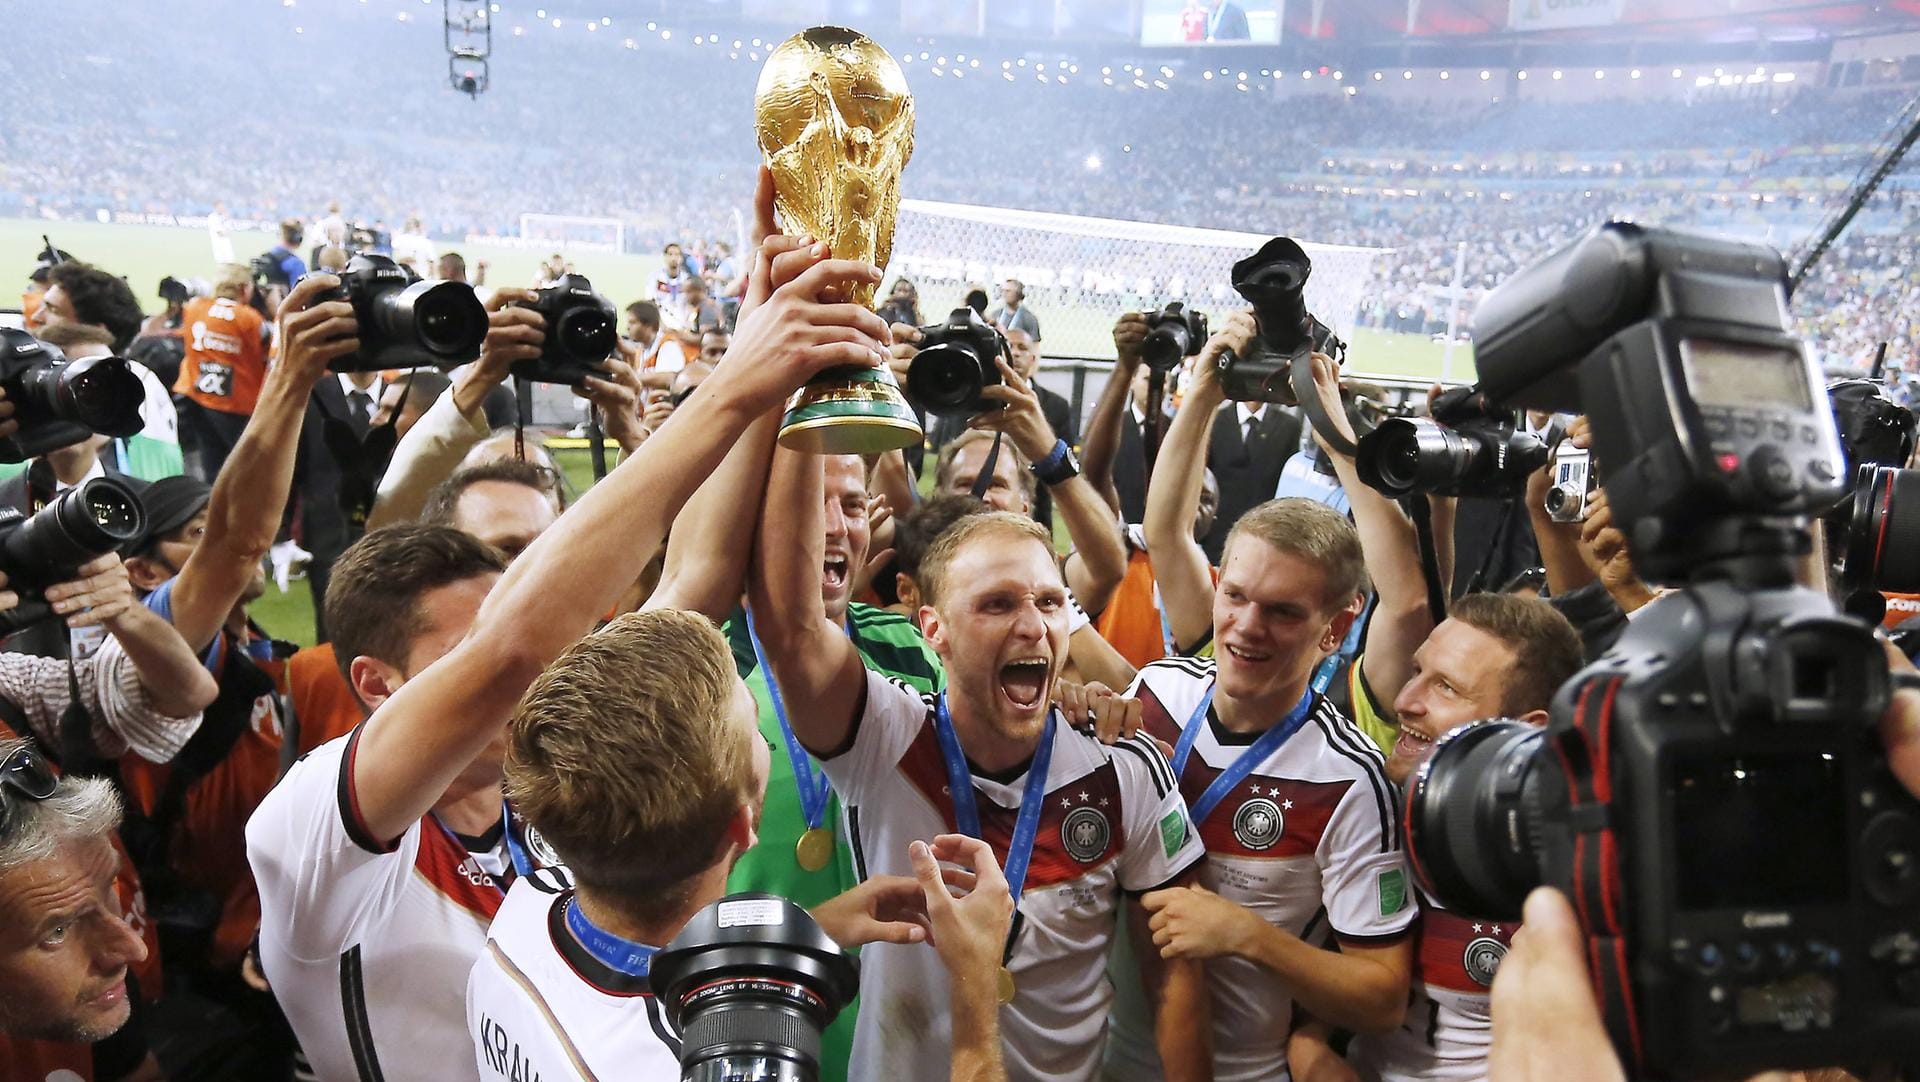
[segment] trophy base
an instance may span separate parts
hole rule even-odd
[[[781,446],[801,452],[817,454],[876,454],[921,443],[925,434],[887,368],[844,368],[825,371],[798,390],[788,404],[777,440]]]

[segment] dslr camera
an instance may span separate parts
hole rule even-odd
[[[1552,470],[1551,485],[1543,500],[1550,521],[1561,523],[1577,523],[1583,520],[1586,500],[1597,486],[1598,475],[1589,449],[1576,447],[1564,438],[1553,450],[1551,461]]]
[[[1404,417],[1386,419],[1357,442],[1356,470],[1363,482],[1394,499],[1420,492],[1445,496],[1510,497],[1524,489],[1528,476],[1548,462],[1548,447],[1539,436],[1523,428],[1516,410],[1500,408],[1474,387],[1456,387],[1437,396],[1429,403],[1430,418]]]
[[[1309,356],[1316,351],[1343,363],[1347,346],[1331,329],[1307,312],[1303,292],[1311,273],[1311,260],[1297,242],[1285,237],[1273,238],[1255,254],[1234,264],[1232,285],[1253,307],[1260,332],[1244,358],[1228,352],[1219,359],[1219,376],[1225,396],[1231,401],[1262,401],[1292,406],[1313,395]]]
[[[333,361],[329,369],[341,373],[425,367],[448,369],[476,359],[488,328],[487,313],[471,287],[465,283],[421,281],[411,270],[380,254],[355,255],[340,275],[342,284],[329,299],[347,301],[353,306],[361,346],[355,353]]]
[[[705,907],[652,959],[648,979],[672,1029],[681,1035],[682,1082],[814,1082],[821,1073],[821,1034],[858,991],[858,963],[832,940],[800,905],[771,894],[740,892]]]
[[[934,416],[971,416],[985,408],[980,391],[1003,382],[996,361],[1011,354],[1005,337],[995,326],[985,322],[971,307],[955,308],[944,323],[918,328],[922,344],[908,367],[907,393]]]
[[[125,438],[139,433],[145,425],[140,411],[145,399],[145,388],[126,360],[116,356],[68,359],[61,350],[14,328],[0,328],[0,388],[14,407],[18,431],[10,438],[0,439],[0,462],[23,462],[53,450],[77,444],[96,434]]]
[[[1169,302],[1162,310],[1146,315],[1149,330],[1140,347],[1142,358],[1152,371],[1164,373],[1178,366],[1184,358],[1197,355],[1209,336],[1208,318],[1204,313],[1186,309],[1182,302]]]
[[[42,593],[47,587],[74,579],[80,567],[138,538],[147,527],[144,507],[139,497],[126,483],[112,476],[101,476],[69,489],[30,517],[13,506],[0,507],[0,571],[6,574],[8,588],[20,597],[19,605],[0,613],[0,635],[11,635],[55,616]]]
[[[1881,591],[1920,592],[1920,472],[1904,468],[1913,455],[1916,435],[1915,414],[1895,401],[1878,381],[1849,378],[1829,385],[1836,425],[1853,474],[1853,489],[1824,517],[1829,565],[1847,611],[1878,625],[1886,616],[1886,598]]]
[[[550,285],[537,291],[537,299],[528,306],[545,318],[546,334],[541,357],[515,363],[511,369],[516,378],[526,381],[581,386],[588,375],[605,376],[604,363],[617,347],[616,314],[612,302],[596,292],[586,276],[566,273]]]
[[[1920,1054],[1920,805],[1892,776],[1876,729],[1892,686],[1884,652],[1865,623],[1839,614],[1825,594],[1794,584],[1795,563],[1810,550],[1810,523],[1843,493],[1843,456],[1816,365],[1788,323],[1785,261],[1771,247],[1610,222],[1512,278],[1482,301],[1474,326],[1481,391],[1505,405],[1587,413],[1595,451],[1608,465],[1609,502],[1643,578],[1684,587],[1637,615],[1613,648],[1558,691],[1544,729],[1506,720],[1477,723],[1449,734],[1409,784],[1404,822],[1414,874],[1443,907],[1489,919],[1514,920],[1529,889],[1544,883],[1566,892],[1580,914],[1599,1005],[1629,1077],[1681,1077],[1912,1059]]]

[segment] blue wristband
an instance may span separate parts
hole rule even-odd
[[[1043,459],[1032,464],[1030,468],[1038,475],[1044,476],[1058,469],[1061,464],[1065,461],[1070,449],[1068,443],[1063,439],[1057,439],[1056,443],[1048,455]]]

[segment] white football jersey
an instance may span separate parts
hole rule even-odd
[[[1346,943],[1383,944],[1405,936],[1416,915],[1398,830],[1396,793],[1384,774],[1382,755],[1336,707],[1316,693],[1303,726],[1244,779],[1197,827],[1208,854],[1201,877],[1204,886],[1295,935],[1315,943],[1328,932]],[[1215,1078],[1222,1081],[1286,1079],[1285,1043],[1291,1027],[1291,999],[1279,977],[1247,959],[1232,957],[1208,963],[1213,996]],[[1168,657],[1143,668],[1129,693],[1143,702],[1143,732],[1172,745],[1214,682],[1212,660]],[[1151,1017],[1141,996],[1124,993],[1116,1003],[1108,1069],[1114,1078],[1147,1080],[1161,1077]],[[1258,735],[1229,733],[1210,710],[1178,781],[1188,803],[1195,802]]]
[[[581,947],[565,926],[565,910],[572,893],[564,870],[550,869],[517,879],[489,932],[485,951],[474,965],[467,986],[466,1018],[471,1040],[470,1056],[481,1079],[503,1082],[554,1082],[625,1079],[678,1080],[680,1044],[643,979],[610,968]]]
[[[263,969],[315,1072],[323,1082],[384,1079],[474,1079],[472,1047],[464,1024],[464,991],[468,972],[484,947],[487,928],[502,903],[506,864],[503,849],[474,854],[431,816],[410,826],[391,846],[371,837],[358,812],[350,771],[359,729],[319,747],[298,762],[260,804],[246,826],[247,848],[261,903],[260,955]]]
[[[1203,856],[1165,758],[1142,736],[1108,747],[1063,723],[1056,725],[1042,813],[1023,894],[1017,908],[1010,968],[1016,980],[1016,998],[1001,1011],[1005,1064],[1010,1079],[1085,1082],[1098,1074],[1112,990],[1104,967],[1125,893],[1138,894],[1167,884],[1192,868]],[[957,831],[953,800],[933,721],[934,699],[869,670],[865,706],[850,750],[823,763],[846,806],[857,874],[912,875],[908,843]],[[950,1072],[951,1035],[946,972],[931,946],[875,944],[862,948],[861,1004],[849,1077],[876,1080],[939,1079]],[[972,776],[981,834],[1004,864],[1027,779]]]
[[[1356,1035],[1348,1057],[1363,1079],[1385,1082],[1473,1082],[1486,1077],[1491,1037],[1490,985],[1521,923],[1470,919],[1440,908],[1425,896],[1417,926],[1411,1001],[1403,1026],[1389,1033]]]

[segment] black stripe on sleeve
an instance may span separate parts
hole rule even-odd
[[[868,871],[862,844],[859,819],[859,809],[857,805],[845,805],[846,827],[850,840],[854,870],[855,882],[865,882],[868,877]]]
[[[361,724],[350,733],[342,759],[337,784],[337,803],[345,833],[358,846],[371,854],[382,855],[394,852],[398,847],[398,837],[384,844],[374,838],[361,817],[353,787],[352,776],[358,741],[364,728]]]
[[[379,1064],[370,1025],[365,993],[360,946],[356,945],[341,955],[340,964],[341,993],[346,1031],[359,1082],[384,1082],[384,1076]]]
[[[1171,776],[1157,750],[1150,752],[1145,750],[1136,743],[1137,737],[1120,740],[1112,746],[1117,751],[1124,751],[1140,759],[1146,766],[1148,775],[1154,786],[1157,798],[1163,799],[1172,791]]]
[[[1398,849],[1393,822],[1394,803],[1389,793],[1390,787],[1377,760],[1378,752],[1374,753],[1375,758],[1370,758],[1335,735],[1341,725],[1331,724],[1322,712],[1315,711],[1314,719],[1330,749],[1357,764],[1371,785],[1381,832],[1380,852],[1390,852]]]

